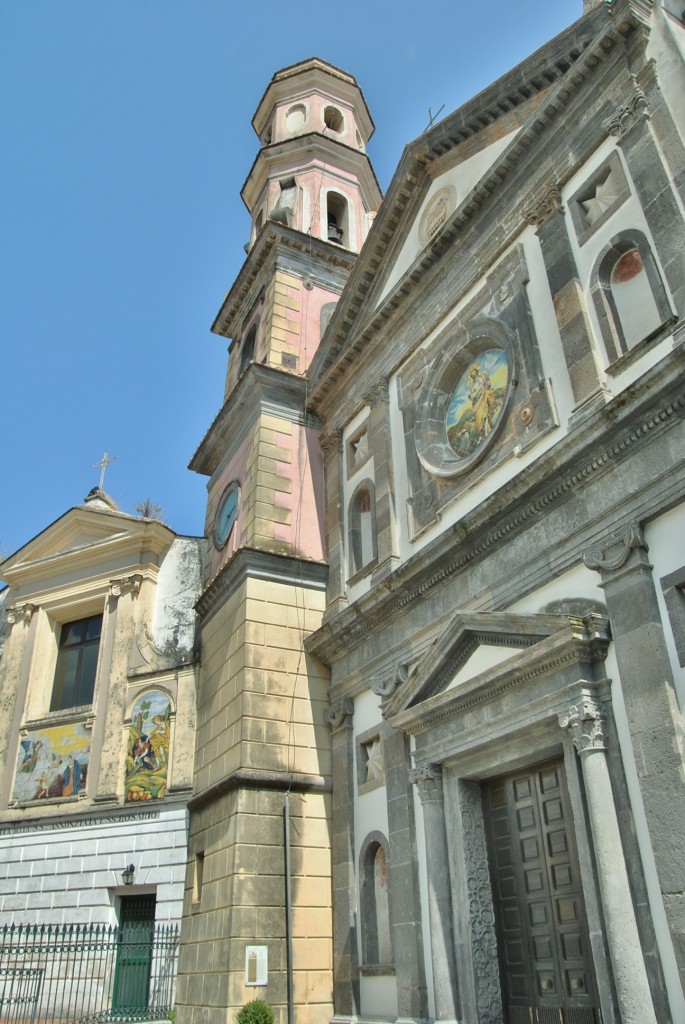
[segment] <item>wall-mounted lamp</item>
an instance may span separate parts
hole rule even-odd
[[[132,863],[125,867],[121,875],[124,885],[129,886],[133,884],[135,873],[135,865]]]

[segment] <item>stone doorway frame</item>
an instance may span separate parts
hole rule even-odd
[[[450,643],[447,629],[402,688],[390,698],[389,724],[413,737],[415,768],[411,777],[418,787],[424,813],[432,954],[437,1020],[453,1018],[492,1024],[502,1024],[503,1016],[494,918],[481,799],[481,782],[553,758],[563,758],[570,799],[589,929],[592,957],[603,1024],[656,1024],[623,850],[619,818],[606,750],[607,736],[616,737],[611,706],[611,681],[605,677],[604,664],[610,640],[608,620],[594,613],[583,616],[522,616],[499,613],[471,613],[459,629],[459,615],[449,626],[455,639]],[[450,667],[462,661],[458,648],[480,643],[508,643],[517,634],[524,651],[451,688]],[[537,634],[532,624],[537,619],[542,629]],[[446,826],[459,821],[460,829]]]

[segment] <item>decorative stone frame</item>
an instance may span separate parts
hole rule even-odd
[[[574,194],[568,202],[568,207],[578,240],[581,246],[606,223],[609,219],[630,197],[630,190],[626,176],[618,151],[614,150],[610,155],[581,187]],[[589,199],[601,183],[607,179],[610,174],[614,176],[618,191],[617,199],[601,215],[593,224],[589,223],[581,204]]]
[[[523,454],[558,425],[549,383],[545,377],[526,287],[529,277],[523,246],[516,246],[497,264],[475,296],[442,329],[431,342],[417,349],[401,368],[397,380],[397,389],[404,430],[405,454],[409,489],[407,514],[411,540],[437,521],[445,507],[482,479],[505,459]],[[466,368],[468,356],[493,345],[506,348],[511,368],[511,384],[505,408],[501,410],[495,428],[467,465],[463,466],[452,449],[446,450],[446,429],[434,405],[430,389],[437,381],[446,402],[449,381],[441,382],[441,375],[448,372],[454,383],[460,366]],[[426,447],[432,443],[431,428],[438,447],[426,457]],[[426,411],[436,419],[432,427],[425,423]],[[426,467],[435,464],[442,475]],[[447,466],[443,466],[443,452],[447,457]]]
[[[423,247],[427,246],[439,233],[456,208],[457,204],[457,192],[453,185],[449,185],[438,190],[427,203],[419,224],[419,241]]]
[[[618,359],[635,351],[637,347],[652,340],[672,318],[673,312],[659,271],[648,240],[642,232],[636,229],[628,229],[616,234],[598,255],[591,277],[591,294],[609,364],[615,363]],[[620,257],[633,249],[638,249],[661,322],[657,328],[629,349],[611,288],[611,272]]]
[[[360,734],[356,738],[356,760],[357,788],[359,796],[385,786],[385,764],[383,770],[383,776],[377,779],[368,780],[366,774],[367,759],[365,747],[376,738],[380,741],[381,751],[384,758],[384,752],[383,748],[385,725],[379,725]]]
[[[361,958],[360,969],[361,973],[377,975],[391,975],[395,974],[394,955],[387,961],[379,961],[378,925],[378,908],[375,889],[375,864],[378,851],[382,850],[384,854],[389,885],[389,874],[390,854],[388,840],[380,831],[373,831],[366,836],[360,850],[358,866],[361,945]],[[392,953],[392,929],[390,925],[388,939]],[[387,914],[390,915],[390,895],[388,890]]]
[[[680,666],[685,666],[685,565],[679,569],[661,578],[660,582],[668,613]]]
[[[485,1024],[501,1024],[502,1012],[491,886],[488,870],[480,781],[555,759],[563,760],[570,799],[590,936],[591,956],[605,1019],[614,1019],[615,1009],[603,937],[606,931],[593,851],[596,841],[591,832],[585,805],[584,777],[565,718],[585,701],[602,708],[615,737],[611,708],[611,684],[602,667],[609,643],[608,620],[592,613],[585,616],[528,616],[476,613],[481,637],[520,633],[520,646],[528,649],[450,689],[448,683],[468,646],[473,630],[458,631],[458,618],[438,639],[383,710],[391,726],[414,737],[416,770],[427,764],[440,766],[443,781],[445,822],[460,822],[460,828],[447,828],[447,864],[429,864],[434,851],[427,849],[429,871],[447,871],[451,886],[458,981],[463,1018]],[[616,808],[607,806],[605,812],[616,820]],[[620,759],[613,758],[612,769],[620,772]]]
[[[357,484],[348,505],[347,530],[349,557],[349,583],[353,583],[367,574],[376,566],[378,560],[375,494],[375,484],[370,478],[365,478]],[[367,561],[363,563],[361,516],[361,503],[367,494],[370,504],[372,555]]]
[[[354,450],[354,445],[366,434],[368,438],[369,423],[366,419],[363,424],[358,427],[348,439],[345,446],[346,475],[348,479],[358,472],[369,460],[372,454],[370,447],[365,456],[357,462]]]
[[[501,430],[506,417],[513,389],[512,382],[517,376],[515,351],[508,333],[500,323],[488,318],[481,318],[468,323],[454,338],[454,348],[447,346],[440,352],[422,385],[417,405],[417,421],[415,430],[416,448],[421,464],[432,474],[439,477],[451,477],[466,473],[483,458]],[[506,392],[496,422],[486,441],[478,446],[475,452],[466,458],[460,458],[448,440],[446,418],[454,389],[470,363],[484,353],[493,350],[503,351],[507,361],[508,373]]]

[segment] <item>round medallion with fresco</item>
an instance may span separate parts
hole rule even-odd
[[[509,383],[509,365],[506,352],[499,348],[492,348],[481,352],[466,365],[451,394],[445,420],[446,437],[451,450],[461,459],[471,459],[486,442],[495,428],[503,410]]]

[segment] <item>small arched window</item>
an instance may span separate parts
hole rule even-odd
[[[241,346],[240,355],[240,359],[239,376],[241,376],[249,364],[254,359],[258,325],[259,321],[256,321],[250,328]]]
[[[640,231],[628,230],[614,237],[598,258],[592,282],[592,295],[608,357],[610,362],[634,348],[638,343],[652,335],[671,316],[671,309],[662,280],[647,239]]]
[[[342,114],[336,107],[330,105],[325,107],[323,114],[324,125],[328,129],[338,134],[342,132],[344,128],[344,122]]]
[[[390,922],[390,912],[387,844],[384,836],[376,831],[367,837],[360,858],[360,902],[362,933],[362,956],[364,965],[391,965],[393,961]]]
[[[341,245],[347,244],[348,230],[348,203],[345,197],[336,192],[328,192],[327,197],[327,240]]]
[[[349,511],[350,574],[354,575],[370,564],[374,563],[377,557],[374,485],[369,479],[359,484],[351,499]]]

